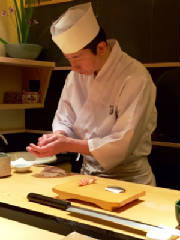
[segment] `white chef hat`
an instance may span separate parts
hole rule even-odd
[[[89,2],[84,4],[80,4],[70,8],[53,23],[50,30],[52,35],[52,39],[62,51],[62,52],[66,54],[69,53],[73,53],[78,51],[84,47],[89,43],[95,38],[99,31],[100,27],[94,14],[92,7],[91,2]]]

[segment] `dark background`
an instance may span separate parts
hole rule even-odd
[[[100,24],[106,32],[108,38],[116,38],[119,42],[123,50],[132,56],[143,62],[160,62],[179,61],[180,57],[179,41],[180,31],[179,33],[180,25],[179,17],[180,7],[180,0],[97,0],[92,0],[92,6]],[[32,26],[30,37],[31,42],[38,43],[42,45],[44,49],[40,58],[56,62],[58,66],[68,65],[57,46],[52,42],[50,34],[50,26],[66,9],[77,4],[87,2],[87,0],[75,0],[70,2],[62,3],[51,5],[41,6],[34,9],[34,18],[38,20],[40,24]]]

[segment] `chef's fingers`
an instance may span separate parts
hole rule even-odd
[[[42,136],[38,138],[38,146],[44,145],[43,144],[44,140],[45,140],[53,135],[51,134],[46,134],[42,135]]]
[[[46,136],[40,139],[39,138],[38,145],[38,146],[43,147],[41,146],[45,146],[50,143],[55,141],[57,139],[57,135],[52,135],[50,136],[46,137],[48,136]]]
[[[26,147],[26,150],[29,151],[30,151],[33,146],[37,146],[33,143],[30,143],[29,146]]]
[[[54,134],[43,134],[42,136],[37,139],[39,140],[46,139],[52,136]]]
[[[35,151],[31,151],[29,152],[39,158],[47,157],[51,155],[48,153],[40,153]]]
[[[42,153],[43,152],[47,152],[48,147],[47,149],[47,147],[43,147],[37,146],[31,143],[29,146],[30,146],[32,150],[38,152]]]
[[[26,150],[36,156],[40,158],[49,156],[53,156],[48,152],[39,152],[30,147],[26,147]]]
[[[26,151],[31,152],[31,148],[30,147],[26,147]]]
[[[44,153],[34,152],[32,150],[32,154],[36,155],[38,158],[48,157],[52,156],[47,152],[48,153],[42,152]]]
[[[31,151],[35,152],[40,155],[43,156],[53,156],[55,153],[53,149],[53,146],[50,144],[45,146],[39,147],[41,146],[37,146],[33,144],[30,144],[31,150]]]
[[[39,157],[39,153],[35,151],[34,152],[32,148],[28,146],[27,148],[26,146],[26,151],[27,151],[32,154],[38,157]]]

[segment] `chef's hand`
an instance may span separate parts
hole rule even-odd
[[[39,139],[38,137],[38,144],[37,145],[41,147],[42,146],[44,146],[49,143],[49,140],[50,142],[52,138],[53,140],[53,136],[60,135],[62,135],[67,136],[64,131],[61,131],[59,130],[55,132],[50,134],[46,134],[42,135]]]
[[[27,147],[26,148],[27,151],[37,156],[38,157],[45,157],[55,155],[59,153],[62,153],[67,152],[68,148],[68,137],[60,133],[55,133],[51,134],[46,134],[41,137],[38,141],[38,145],[36,145],[32,143]]]

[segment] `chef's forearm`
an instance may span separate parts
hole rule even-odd
[[[68,137],[67,136],[66,141],[67,151],[70,152],[76,152],[87,155],[92,155],[90,151],[89,152],[88,140],[84,140],[76,139]]]

